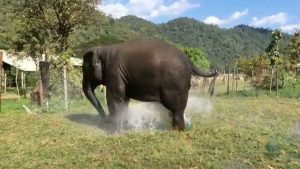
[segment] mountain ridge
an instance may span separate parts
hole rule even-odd
[[[221,28],[215,25],[206,24],[193,18],[183,17],[176,18],[164,23],[156,24],[141,18],[131,15],[122,17],[115,21],[128,25],[128,28],[133,30],[146,37],[166,39],[179,45],[203,49],[212,65],[217,68],[222,69],[228,67],[232,67],[236,59],[240,57],[249,57],[262,54],[270,42],[272,34],[272,30],[264,28],[256,28],[243,24],[234,26],[233,28]],[[281,43],[281,48],[285,48],[287,41],[291,36],[283,32],[283,43]]]

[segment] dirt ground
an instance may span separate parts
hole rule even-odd
[[[19,96],[15,93],[2,93],[1,96],[1,100],[15,100],[19,99]]]

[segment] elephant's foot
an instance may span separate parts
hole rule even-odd
[[[104,113],[105,112],[100,112],[102,113],[99,113],[101,119],[105,120],[106,121],[108,117],[109,116]]]
[[[182,118],[179,116],[175,116],[174,118],[173,116],[172,122],[172,126],[173,130],[177,130],[181,131],[185,130],[185,126],[183,118]]]
[[[175,125],[177,126],[173,126],[172,129],[175,130],[180,131],[184,131],[185,129],[185,127],[179,126]]]
[[[113,117],[109,116],[108,115],[105,121],[105,125],[107,130],[110,134],[121,134],[121,125],[118,120]]]

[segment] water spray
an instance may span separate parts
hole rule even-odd
[[[146,129],[163,130],[167,130],[172,128],[171,112],[159,103],[147,102],[134,102],[130,104],[127,116],[124,117],[123,128],[126,130],[141,130]],[[213,107],[211,101],[207,99],[193,96],[190,96],[188,100],[187,106],[184,115],[184,120],[185,128],[188,130],[192,129],[192,120],[190,116],[191,113],[200,114],[206,116],[211,114]]]

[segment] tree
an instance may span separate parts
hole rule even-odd
[[[21,0],[16,2],[15,13],[15,17],[20,21],[20,25],[15,32],[15,37],[12,42],[14,50],[23,51],[27,54],[35,58],[40,58],[44,55],[46,61],[50,61],[56,60],[56,63],[61,63],[53,67],[55,68],[61,69],[60,65],[67,64],[69,59],[72,54],[72,49],[69,48],[69,37],[73,31],[81,26],[93,21],[95,16],[101,15],[99,11],[96,8],[100,1],[101,0]],[[41,74],[46,71],[46,74],[41,75],[42,79],[44,96],[48,96],[49,71],[41,67],[40,66]],[[47,64],[39,64],[47,66]]]
[[[69,39],[70,46],[73,50],[76,55],[82,55],[83,53],[88,47],[100,45],[107,45],[124,42],[127,40],[132,39],[137,39],[142,37],[142,36],[133,30],[130,29],[128,25],[125,24],[120,22],[115,22],[117,21],[112,18],[107,16],[100,16],[96,18],[95,17],[95,22],[84,25],[74,31],[71,35]]]
[[[180,47],[180,48],[188,57],[191,61],[201,69],[206,70],[208,69],[210,65],[208,60],[207,59],[207,58],[202,50],[198,48],[184,47]]]
[[[274,66],[281,61],[281,59],[280,61],[282,55],[281,54],[279,51],[279,43],[282,37],[281,32],[278,30],[276,30],[272,32],[272,39],[270,43],[266,49],[267,50],[265,50],[270,60],[271,66]]]
[[[293,36],[287,48],[288,58],[291,64],[289,68],[290,68],[291,72],[296,72],[294,73],[287,74],[290,76],[287,78],[288,83],[294,85],[294,87],[297,83],[299,86],[300,82],[300,79],[299,74],[300,74],[299,70],[300,66],[300,30],[293,35]],[[300,97],[300,93],[299,96],[297,97]]]
[[[101,0],[21,0],[19,4],[19,13],[22,14],[21,20],[32,30],[44,34],[41,30],[47,33],[41,37],[47,37],[53,45],[55,53],[60,55],[69,49],[68,38],[72,32],[81,25],[83,25],[93,20],[93,16],[97,13],[96,8],[100,1]]]
[[[244,73],[245,75],[245,80],[249,79],[251,84],[257,89],[260,88],[265,88],[266,86],[264,82],[266,81],[266,77],[268,76],[269,62],[268,58],[262,55],[258,56],[254,56],[250,58],[240,58],[238,61],[238,63],[239,71]]]
[[[15,18],[14,11],[17,1],[18,0],[1,0],[0,3],[1,8],[0,9],[0,49],[5,49],[5,50],[9,49],[10,45],[11,45],[10,42],[13,37],[14,39],[15,32],[16,30],[20,25],[19,19]]]
[[[300,62],[300,31],[298,32],[296,32],[292,38],[288,46],[288,48],[287,48],[290,59],[291,60],[293,64],[299,64]]]
[[[275,65],[276,67],[276,95],[278,91],[278,70],[279,72],[278,66],[282,61],[282,55],[279,50],[279,43],[282,37],[281,32],[278,30],[276,30],[272,32],[272,39],[269,45],[265,50],[270,60],[271,68],[271,75],[270,86],[269,91],[270,89],[270,95],[272,91],[272,83],[274,68]]]

